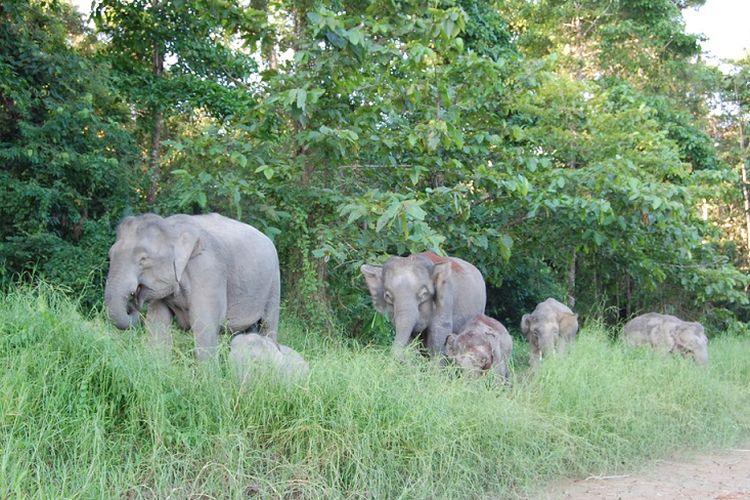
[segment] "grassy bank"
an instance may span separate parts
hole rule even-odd
[[[468,381],[426,363],[410,367],[393,362],[383,348],[354,348],[306,330],[293,320],[283,322],[279,339],[304,353],[313,368],[309,379],[300,385],[286,386],[267,380],[242,393],[232,381],[223,356],[216,365],[198,368],[190,357],[187,335],[180,344],[185,352],[170,364],[159,363],[142,345],[142,332],[118,332],[98,317],[85,321],[69,301],[46,290],[24,290],[0,297],[0,496],[165,498],[206,495],[221,498],[284,497],[466,498],[490,495],[508,497],[556,476],[616,470],[679,448],[700,448],[733,444],[750,435],[750,340],[720,337],[710,342],[710,368],[701,370],[690,363],[612,344],[603,328],[586,327],[569,357],[547,360],[533,377],[525,370],[521,348],[516,356],[513,388],[498,389],[480,381]]]

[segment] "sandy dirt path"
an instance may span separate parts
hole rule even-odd
[[[641,470],[628,474],[605,476],[594,476],[584,479],[559,481],[549,485],[539,492],[529,497],[535,499],[574,499],[578,500],[597,499],[629,500],[642,499],[750,500],[750,445],[743,447],[705,454],[682,456],[667,460],[659,460],[652,462]]]

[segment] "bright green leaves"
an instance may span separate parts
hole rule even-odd
[[[80,292],[84,305],[89,306],[101,300],[100,286],[106,267],[105,255],[111,236],[111,221],[117,220],[134,199],[133,186],[138,186],[138,176],[133,174],[138,155],[130,124],[130,112],[113,82],[111,67],[94,55],[99,48],[98,43],[88,37],[80,19],[69,3],[10,0],[0,10],[0,179],[0,281],[15,280],[25,274],[65,285]]]
[[[446,238],[434,230],[426,219],[428,214],[422,207],[427,202],[392,193],[382,193],[375,191],[370,191],[361,198],[358,203],[353,203],[342,206],[339,210],[339,215],[347,217],[347,224],[356,223],[362,224],[368,227],[374,224],[374,233],[380,233],[385,231],[392,232],[400,242],[398,246],[412,252],[418,252],[426,248],[441,253],[441,246]]]
[[[318,88],[309,90],[306,88],[295,88],[287,91],[282,97],[278,98],[284,105],[288,109],[292,112],[300,115],[309,116],[312,110],[308,110],[308,105],[312,106],[316,104],[320,98],[325,92],[325,90]],[[270,101],[272,102],[277,99],[274,98]]]
[[[459,7],[453,7],[445,9],[428,8],[427,12],[429,16],[426,24],[428,28],[427,34],[431,39],[451,40],[458,36],[465,28],[467,17],[464,11]]]
[[[506,262],[510,260],[513,243],[513,239],[508,235],[503,234],[498,239],[498,250],[500,254]]]
[[[257,173],[262,173],[265,177],[267,180],[271,180],[274,174],[274,169],[270,165],[264,164],[256,168],[254,172]]]
[[[345,26],[344,16],[340,16],[325,7],[320,7],[316,10],[307,12],[306,17],[314,38],[323,40],[333,48],[339,50],[344,50],[351,54],[358,60],[362,60],[367,53],[376,49],[376,45],[372,44],[362,26],[351,26],[348,30]]]

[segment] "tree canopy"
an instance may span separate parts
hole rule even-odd
[[[698,38],[685,32],[680,10],[703,1],[446,0],[277,2],[142,0],[99,0],[94,3],[94,27],[88,29],[66,1],[7,1],[0,12],[0,156],[4,160],[0,252],[7,278],[31,269],[76,287],[85,281],[86,272],[103,267],[114,224],[126,213],[150,210],[164,213],[217,211],[257,226],[275,239],[281,254],[286,296],[315,320],[339,322],[350,333],[367,339],[380,334],[358,272],[359,264],[428,249],[461,257],[480,267],[489,285],[489,313],[514,326],[521,314],[549,295],[568,300],[581,312],[616,320],[644,310],[670,310],[694,319],[707,318],[723,329],[730,318],[747,319],[748,254],[746,212],[748,62],[729,78],[701,62]],[[727,112],[717,116],[717,95]]]

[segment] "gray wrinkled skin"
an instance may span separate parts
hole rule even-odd
[[[271,338],[257,334],[250,334],[237,334],[232,337],[230,344],[230,358],[236,377],[242,384],[251,383],[254,370],[270,369],[276,372],[286,381],[295,381],[307,376],[310,367],[300,354],[287,346],[281,345]]]
[[[245,331],[260,320],[263,333],[275,339],[279,318],[280,280],[278,259],[275,247],[269,238],[253,227],[217,214],[197,215],[175,215],[165,218],[151,213],[135,217],[127,217],[118,226],[116,240],[109,252],[110,264],[105,293],[105,303],[110,319],[121,330],[137,324],[141,308],[147,303],[146,326],[152,346],[168,355],[171,351],[172,339],[169,327],[173,318],[182,329],[193,331],[196,355],[200,361],[214,357],[218,347],[218,333],[223,326],[231,332]]]
[[[543,357],[554,352],[564,352],[569,344],[573,342],[579,327],[577,320],[578,316],[572,312],[570,308],[553,298],[549,298],[536,306],[533,312],[522,317],[521,329],[529,344],[530,364],[534,368]]]
[[[627,322],[623,328],[622,337],[625,343],[632,346],[648,345],[659,351],[667,353],[679,353],[693,360],[700,365],[706,365],[708,361],[708,339],[704,332],[704,328],[700,323],[684,321],[674,316],[651,312],[638,316]]]
[[[402,257],[391,257],[383,266],[363,265],[361,270],[370,292],[374,307],[389,317],[396,331],[392,351],[397,358],[404,359],[404,349],[420,332],[430,357],[440,357],[445,354],[445,342],[448,335],[463,328],[470,319],[484,312],[486,297],[485,282],[479,270],[471,264],[461,259],[449,257],[441,257],[429,252]]]
[[[498,376],[498,380],[508,381],[509,373],[508,364],[512,349],[512,339],[506,328],[498,321],[485,315],[479,315],[466,324],[458,335],[452,334],[446,338],[446,355],[462,369],[467,376],[474,378],[481,376],[491,370]]]

